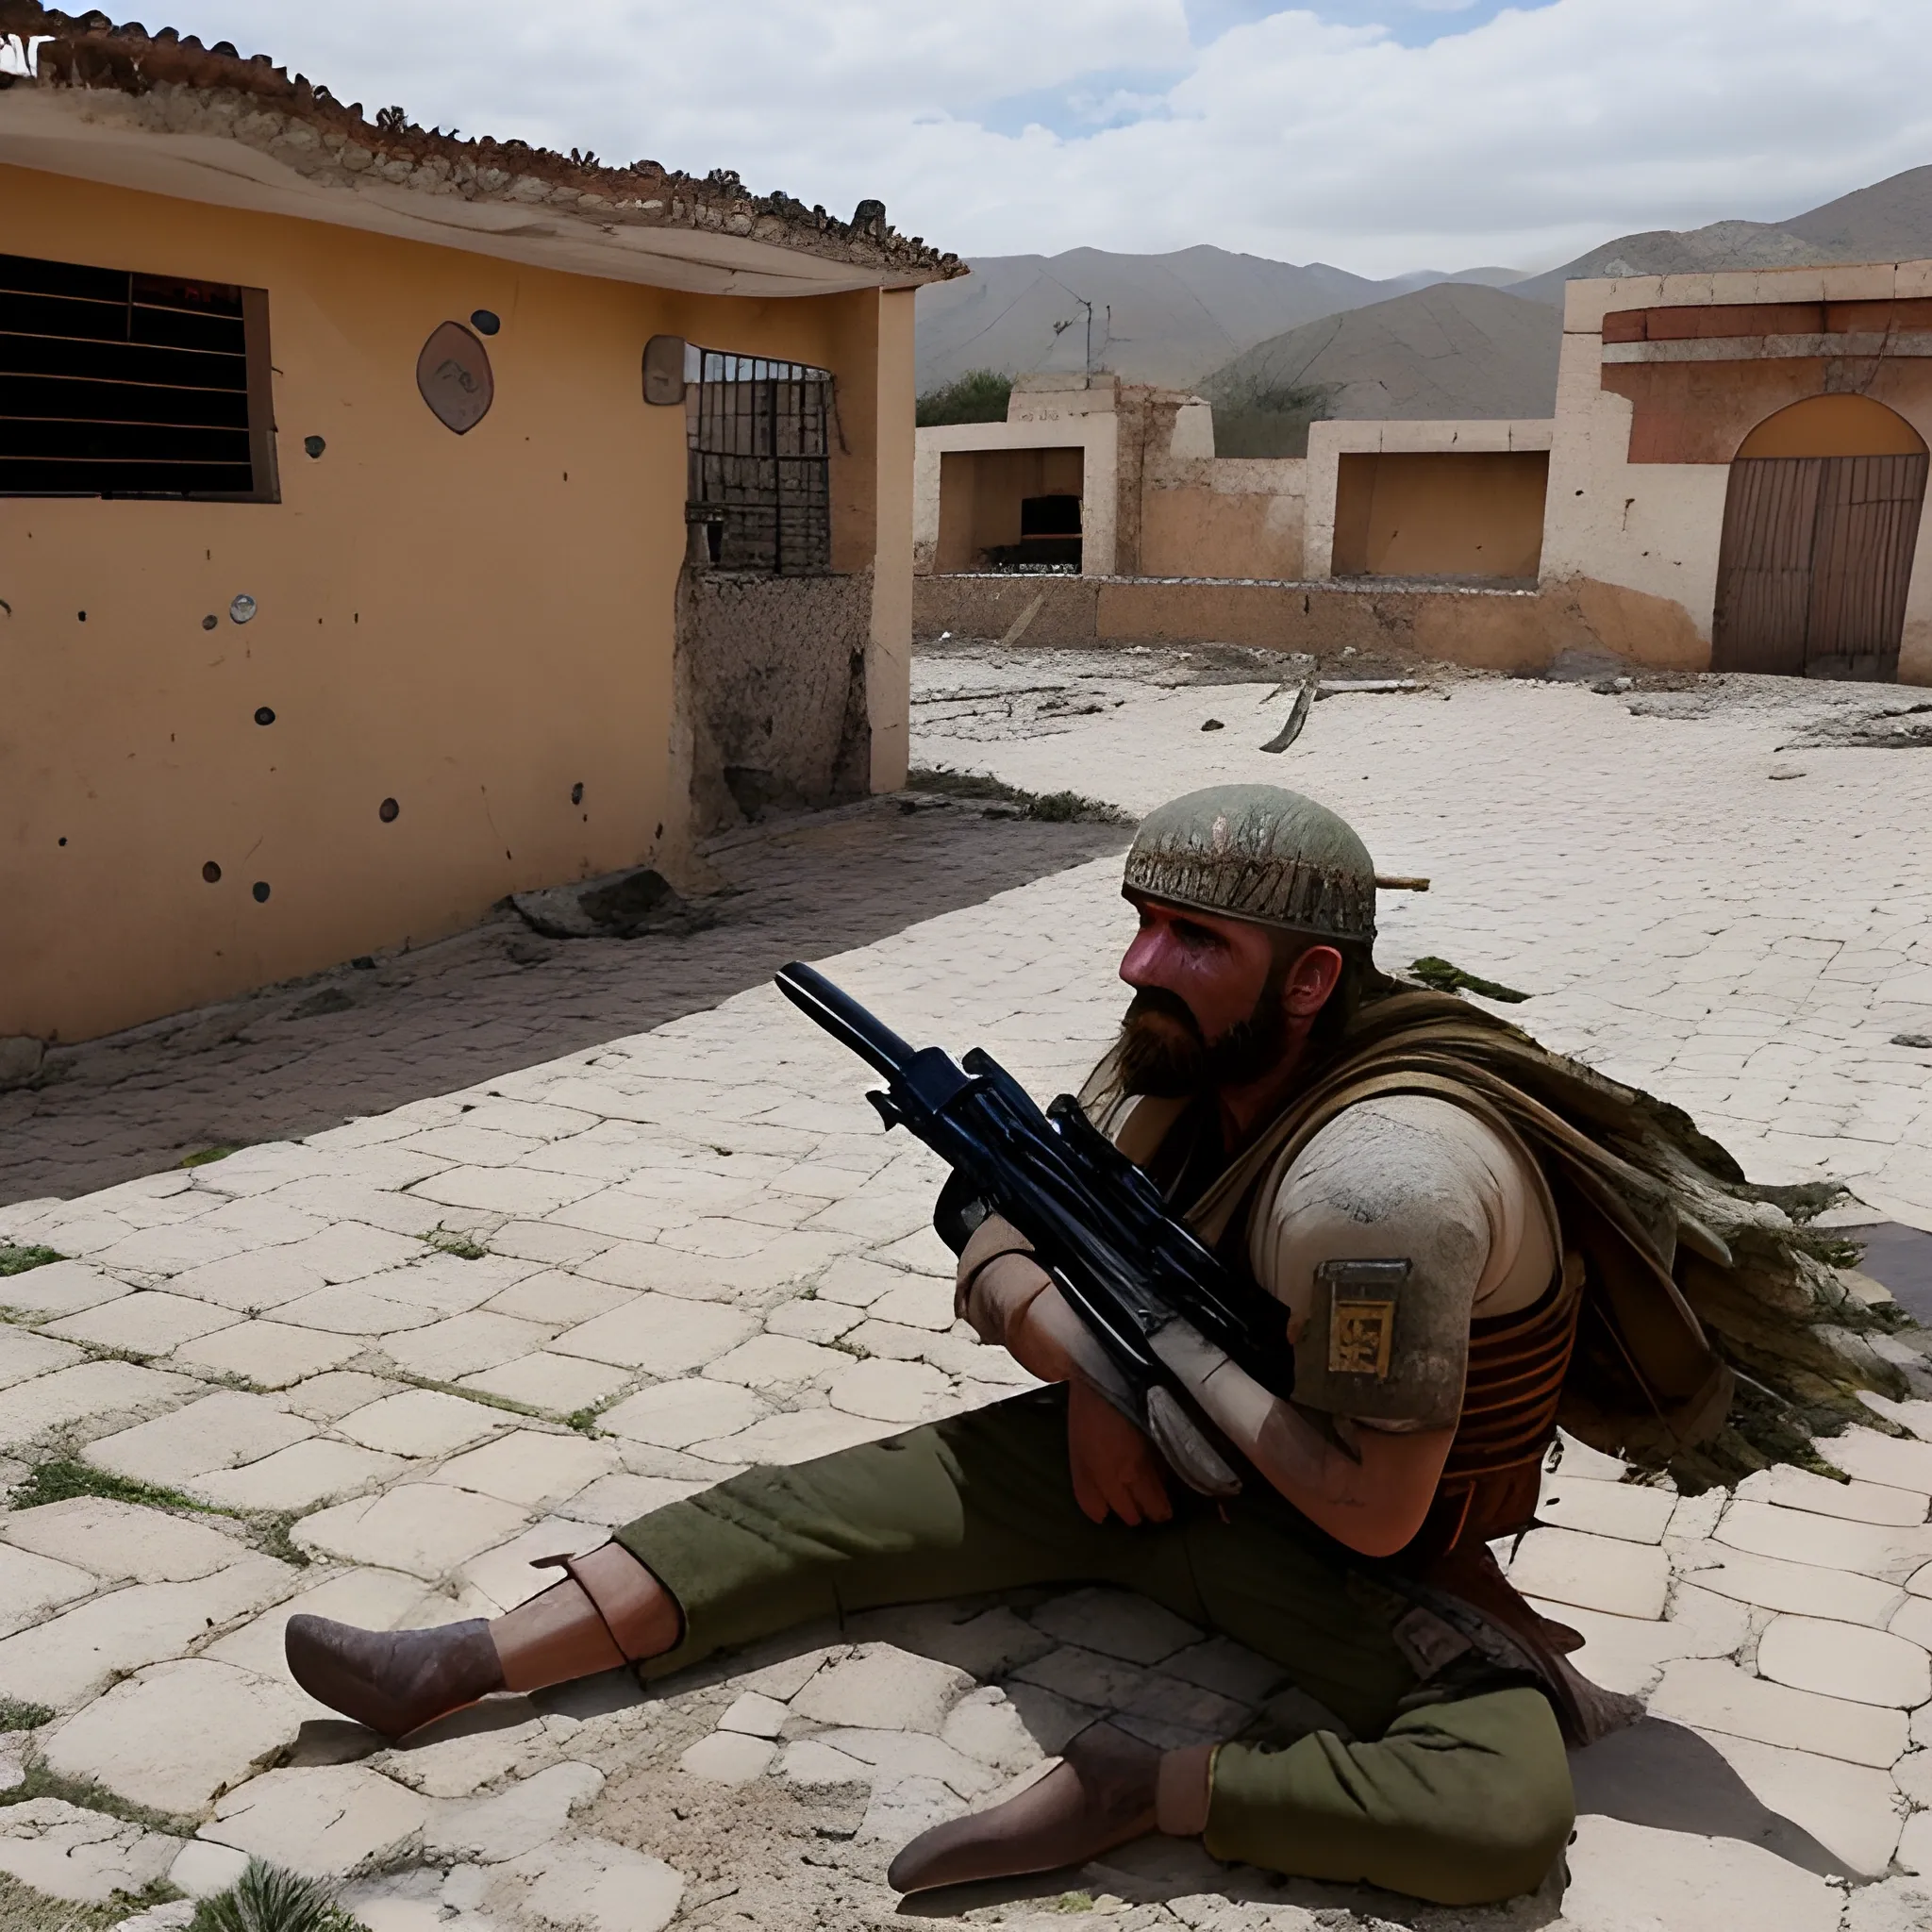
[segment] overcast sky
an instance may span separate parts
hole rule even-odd
[[[567,8],[473,0],[175,0],[160,20],[297,69],[369,108],[398,102],[417,122],[689,169],[735,168],[755,191],[781,189],[845,214],[865,195],[884,199],[895,226],[965,254],[1052,252],[1079,244],[1153,252],[1199,242],[1378,275],[1488,263],[1547,268],[1621,232],[1739,217],[1772,221],[1932,158],[1932,0],[1324,0],[1311,9],[1249,0],[578,0]]]

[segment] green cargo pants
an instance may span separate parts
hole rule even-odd
[[[1103,1583],[1140,1591],[1192,1624],[1224,1633],[1278,1664],[1291,1680],[1339,1717],[1358,1742],[1319,1730],[1282,1746],[1232,1741],[1215,1754],[1206,1847],[1217,1857],[1323,1880],[1369,1882],[1451,1906],[1497,1901],[1538,1887],[1566,1844],[1574,1813],[1567,1759],[1554,1714],[1541,1690],[1490,1675],[1458,1697],[1423,1687],[1391,1636],[1388,1593],[1353,1573],[1341,1551],[1276,1496],[1245,1491],[1224,1507],[1186,1495],[1168,1525],[1092,1524],[1075,1506],[1067,1464],[1064,1391],[1049,1389],[792,1468],[759,1468],[639,1520],[615,1534],[674,1592],[686,1620],[679,1647],[644,1667],[652,1677],[794,1625],[869,1608],[1046,1584]]]

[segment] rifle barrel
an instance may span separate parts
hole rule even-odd
[[[774,975],[778,990],[813,1021],[888,1079],[901,1074],[915,1056],[915,1049],[849,994],[814,969],[801,962],[791,962]]]

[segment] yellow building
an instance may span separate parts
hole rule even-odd
[[[387,109],[374,121],[258,58],[1,0],[0,248],[0,1039],[78,1040],[357,955],[457,931],[508,892],[652,862],[674,872],[690,840],[774,803],[815,803],[904,781],[910,617],[913,290],[960,265],[889,227],[877,202],[846,222],[738,183],[425,132]]]

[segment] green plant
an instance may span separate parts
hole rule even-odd
[[[948,383],[921,394],[916,400],[915,425],[928,427],[951,425],[1006,421],[1013,378],[994,371],[983,369],[965,373]]]
[[[489,1248],[458,1230],[451,1230],[440,1224],[422,1238],[430,1247],[458,1258],[472,1260],[482,1258],[488,1255]]]
[[[980,800],[1018,807],[1024,817],[1038,821],[1058,823],[1084,822],[1121,824],[1135,824],[1131,815],[1108,803],[1068,791],[1043,794],[1029,791],[984,774],[917,767],[908,773],[907,790],[933,793],[962,800]]]
[[[38,1728],[52,1721],[56,1714],[50,1707],[8,1697],[0,1697],[0,1732],[23,1732]]]
[[[1472,974],[1439,957],[1425,956],[1412,961],[1409,970],[1414,977],[1435,990],[1447,992],[1468,991],[1500,1003],[1517,1004],[1528,1000],[1531,995]]]
[[[311,1561],[309,1554],[293,1542],[291,1533],[293,1524],[299,1520],[299,1511],[258,1515],[245,1519],[251,1541],[261,1553],[296,1567],[307,1567]]]
[[[31,1761],[25,1766],[22,1781],[0,1792],[0,1807],[52,1797],[84,1809],[103,1813],[149,1829],[190,1836],[195,1827],[180,1819],[124,1798],[93,1780],[57,1774],[41,1761]]]
[[[1210,379],[1205,391],[1213,405],[1216,457],[1274,458],[1306,457],[1310,424],[1328,418],[1340,385],[1285,383],[1256,373],[1241,373]]]
[[[85,1903],[53,1897],[36,1890],[0,1872],[0,1932],[106,1932],[145,1907],[180,1896],[165,1880],[154,1882],[138,1892],[115,1891],[106,1902]]]
[[[321,1882],[252,1857],[241,1877],[228,1890],[200,1900],[190,1924],[190,1932],[360,1932],[360,1923],[341,1907],[333,1889]]]
[[[0,1276],[10,1276],[66,1258],[53,1248],[42,1245],[17,1245],[0,1242]]]
[[[226,1514],[176,1491],[121,1476],[69,1457],[56,1457],[34,1466],[11,1492],[11,1507],[25,1508],[83,1496],[96,1496],[134,1505]]]
[[[238,1523],[253,1544],[267,1555],[297,1566],[306,1566],[311,1558],[291,1541],[289,1532],[295,1514],[236,1509],[205,1502],[184,1492],[101,1470],[70,1456],[57,1456],[33,1466],[8,1499],[11,1507],[21,1508],[84,1496],[95,1496],[141,1507],[220,1517]]]
[[[181,1169],[192,1169],[220,1161],[242,1150],[242,1143],[217,1143],[191,1153],[183,1158],[178,1164]]]

